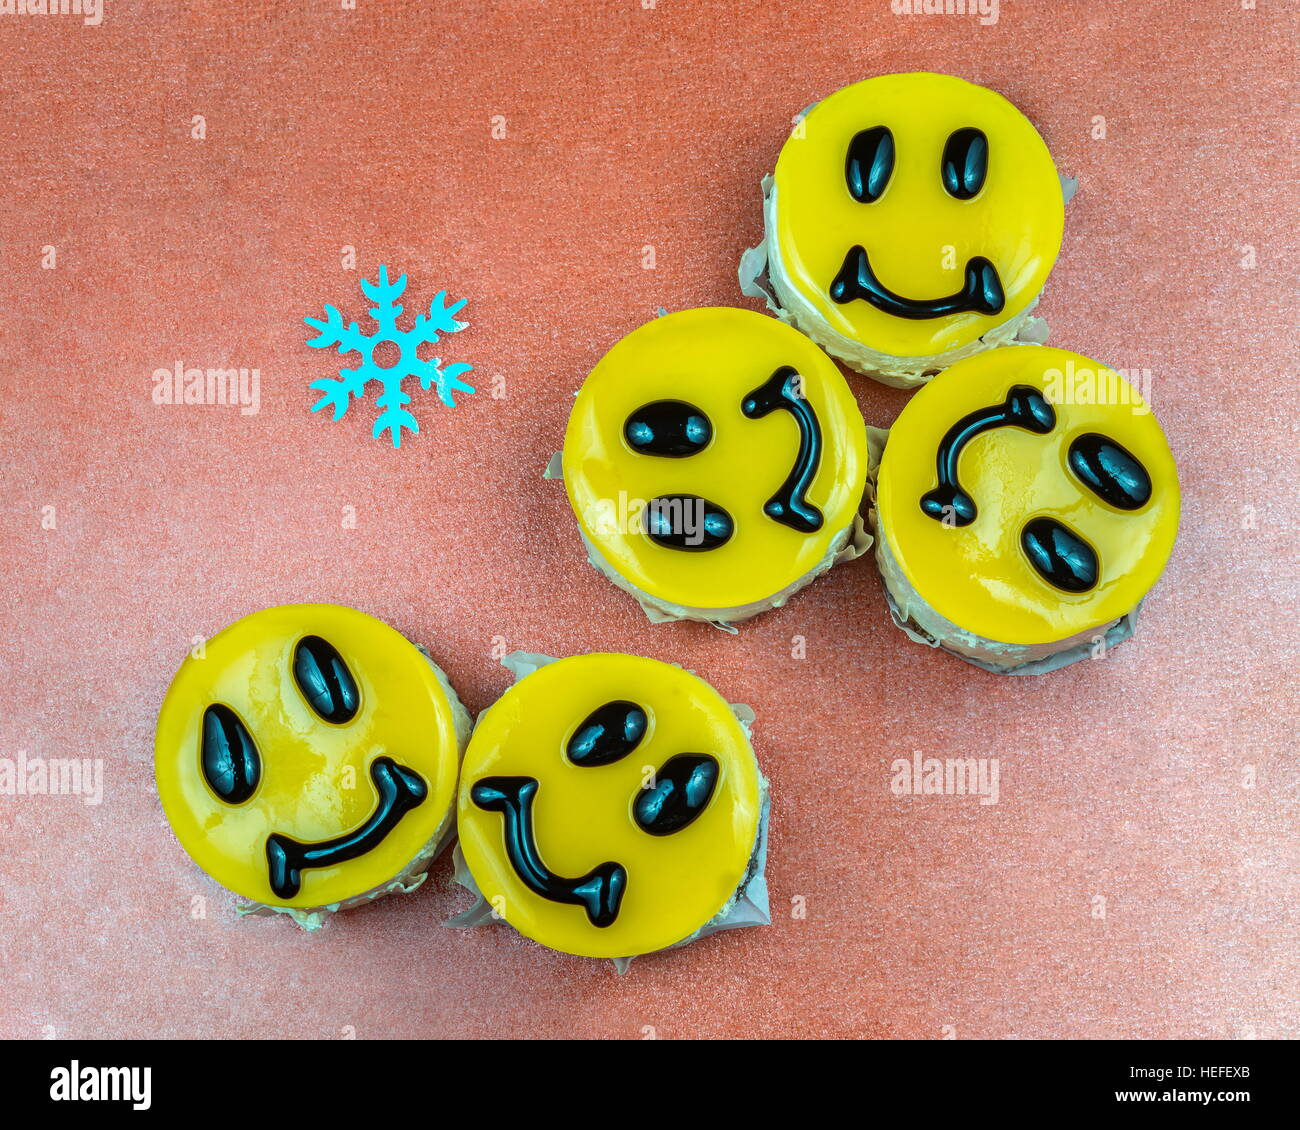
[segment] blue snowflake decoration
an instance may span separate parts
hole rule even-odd
[[[440,358],[423,361],[417,355],[417,346],[438,341],[441,334],[451,334],[467,328],[468,323],[457,321],[454,316],[466,303],[465,299],[448,305],[445,290],[438,293],[431,302],[428,314],[417,315],[413,328],[403,332],[395,325],[404,308],[396,302],[406,289],[406,274],[389,283],[387,266],[380,266],[377,283],[361,279],[360,286],[366,296],[377,305],[368,312],[379,328],[371,337],[363,334],[354,321],[345,327],[338,308],[325,304],[326,321],[308,317],[303,320],[320,334],[306,344],[316,349],[337,345],[338,354],[354,352],[361,356],[361,364],[355,369],[340,368],[338,380],[326,378],[312,382],[310,387],[325,393],[312,408],[314,412],[331,405],[335,421],[343,416],[354,399],[362,399],[367,382],[376,381],[382,388],[374,403],[381,411],[373,426],[374,437],[388,430],[395,448],[400,447],[403,429],[418,434],[418,422],[404,407],[411,399],[401,386],[407,377],[418,377],[423,390],[435,385],[440,399],[446,406],[455,407],[454,393],[474,394],[475,389],[458,378],[473,367],[464,363],[443,364]],[[400,359],[391,368],[377,365],[373,357],[376,346],[389,341],[400,347]]]

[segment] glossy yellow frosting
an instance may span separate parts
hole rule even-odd
[[[822,100],[802,119],[782,149],[774,174],[776,251],[785,281],[836,332],[881,353],[908,358],[937,355],[968,345],[993,328],[1025,311],[1041,290],[1060,250],[1065,205],[1058,174],[1043,139],[1024,115],[1006,99],[991,90],[948,75],[913,72],[876,77],[848,86]],[[960,291],[968,262],[979,256],[995,266],[1006,300],[996,315],[971,311],[914,319],[882,311],[859,298],[841,305],[828,292],[851,246],[863,247],[881,284],[908,299],[929,300]],[[877,127],[887,128],[893,140],[892,171],[879,198],[866,204],[854,198],[846,184],[846,154],[855,135]],[[978,129],[987,139],[987,176],[974,198],[958,199],[945,190],[940,170],[948,138],[963,129]]]
[[[747,736],[725,700],[703,680],[677,667],[651,659],[621,654],[591,654],[551,662],[520,680],[480,718],[465,756],[458,802],[459,842],[469,869],[483,895],[512,927],[549,948],[591,957],[627,957],[661,949],[688,938],[725,908],[746,876],[757,838],[761,801],[760,774]],[[626,871],[626,886],[615,918],[609,925],[594,926],[583,907],[538,895],[523,879],[506,849],[506,823],[501,812],[483,809],[473,798],[476,785],[501,777],[536,780],[533,814],[536,852],[547,869],[559,876],[580,877],[602,864],[617,863]],[[717,781],[708,803],[690,824],[668,835],[647,834],[632,818],[635,799],[672,757],[685,753],[706,754],[718,763]],[[571,738],[603,704],[623,702],[637,705],[649,719],[639,744],[619,760],[601,765],[575,765],[566,752]]]
[[[1001,348],[967,358],[944,371],[910,400],[889,433],[878,473],[877,508],[881,539],[920,597],[955,625],[990,640],[1026,646],[1059,641],[1107,624],[1134,610],[1165,569],[1177,532],[1181,499],[1175,464],[1161,427],[1138,391],[1113,370],[1080,355],[1053,348],[1026,345]],[[961,486],[979,508],[973,523],[963,526],[938,521],[922,510],[921,498],[938,485],[937,454],[946,432],[967,415],[1002,402],[1014,385],[1038,389],[1051,405],[1056,423],[1045,436],[1013,425],[998,427],[973,437],[960,453],[958,469]],[[1136,510],[1113,506],[1084,484],[1069,463],[1072,442],[1085,434],[1106,437],[1137,459],[1151,480],[1150,500]],[[1025,523],[1042,516],[1062,523],[1093,547],[1100,575],[1091,591],[1070,593],[1052,585],[1035,570],[1021,541]]]
[[[569,419],[563,454],[564,479],[573,510],[583,533],[618,574],[654,598],[691,609],[726,609],[766,600],[818,567],[857,513],[868,467],[863,419],[837,366],[810,340],[774,318],[737,308],[700,308],[669,314],[640,327],[615,344],[584,382]],[[800,429],[789,412],[777,411],[756,420],[743,415],[743,399],[785,365],[798,370],[804,397],[817,417],[821,432],[820,461],[807,496],[824,517],[820,530],[805,533],[767,517],[763,507],[791,472],[800,448]],[[675,494],[696,495],[724,507],[734,520],[735,533],[726,544],[706,552],[683,552],[656,543],[645,533],[639,516],[650,499]],[[704,450],[685,458],[657,458],[632,449],[623,432],[633,411],[662,399],[683,401],[703,411],[712,423],[712,439]]]
[[[358,896],[394,878],[423,851],[448,818],[455,792],[459,749],[452,704],[432,663],[411,643],[384,622],[349,608],[321,603],[273,607],[244,617],[207,641],[201,656],[186,658],[164,699],[156,732],[155,767],[159,797],[176,836],[198,866],[230,890],[266,905],[300,908],[327,906]],[[369,771],[379,757],[387,757],[422,778],[428,793],[371,851],[335,866],[303,869],[297,896],[278,898],[269,882],[267,840],[274,832],[307,843],[332,841],[366,825],[380,801]],[[204,714],[211,704],[224,704],[240,718],[256,745],[261,774],[253,794],[241,803],[224,802],[207,781],[200,765]],[[338,725],[324,720],[307,701],[292,672],[296,645],[310,635],[326,640],[344,661],[359,692],[360,706],[350,721]]]

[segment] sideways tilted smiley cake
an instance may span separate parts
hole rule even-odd
[[[1175,463],[1161,428],[1143,397],[1116,371],[1076,353],[1025,344],[981,353],[947,369],[911,399],[887,435],[875,475],[876,557],[895,623],[914,639],[949,651],[994,672],[1039,673],[1088,656],[1099,656],[1132,634],[1139,606],[1164,569],[1177,533],[1181,499]]]
[[[948,75],[919,73],[877,76],[839,90],[802,113],[764,185],[764,240],[741,259],[741,290],[766,300],[772,310],[855,370],[891,385],[913,388],[965,356],[1016,340],[1045,341],[1046,327],[1031,314],[1060,250],[1066,201],[1075,184],[1060,178],[1046,144],[1026,117],[1006,99],[991,90]]]
[[[753,711],[729,704],[715,689],[691,672],[656,660],[623,654],[590,654],[562,659],[516,652],[502,660],[518,681],[478,719],[463,765],[458,804],[457,880],[480,896],[477,904],[450,924],[468,927],[500,921],[547,947],[575,955],[613,959],[622,972],[632,958],[689,942],[719,930],[769,922],[764,870],[768,790],[748,738]]]
[[[223,886],[252,901],[242,913],[286,914],[308,930],[319,927],[329,914],[421,885],[430,863],[454,835],[454,803],[459,762],[471,728],[471,720],[442,671],[423,651],[385,623],[349,608],[321,603],[274,607],[249,615],[219,633],[184,661],[162,704],[156,732],[155,771],[160,801],[176,836],[197,865]]]
[[[855,400],[837,366],[811,340],[774,318],[738,308],[698,308],[665,315],[634,330],[611,348],[583,383],[569,418],[562,455],[546,473],[562,475],[589,560],[598,571],[637,599],[652,620],[700,620],[726,628],[781,604],[835,564],[862,554],[870,545],[858,513],[868,469],[865,428]]]

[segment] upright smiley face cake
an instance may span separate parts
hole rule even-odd
[[[762,851],[766,789],[740,715],[706,682],[676,666],[627,654],[589,654],[561,660],[515,653],[504,661],[523,677],[479,718],[465,759],[458,801],[459,847],[472,886],[495,916],[544,946],[582,956],[625,959],[674,946],[715,930],[767,921]],[[487,919],[480,915],[454,924],[471,926]]]
[[[592,565],[638,599],[652,619],[691,619],[729,625],[775,607],[836,563],[868,547],[858,512],[868,470],[864,425],[855,401],[836,365],[807,338],[772,317],[733,308],[701,308],[669,314],[638,328],[614,345],[585,381],[569,418],[562,459],[564,483]]]
[[[846,87],[808,109],[783,147],[773,176],[765,179],[765,240],[741,261],[742,290],[766,297],[773,310],[854,369],[889,384],[911,388],[962,357],[1018,338],[1043,341],[1046,328],[1029,317],[1060,250],[1065,198],[1063,186],[1043,139],[1019,110],[996,92],[948,75],[917,73],[879,76]]]
[[[879,462],[874,515],[877,559],[896,623],[915,639],[953,652],[991,671],[1039,673],[1104,651],[1131,635],[1137,608],[1162,573],[1171,552],[1179,522],[1180,496],[1175,464],[1162,430],[1146,402],[1117,372],[1085,357],[1059,349],[1025,345],[984,352],[948,368],[910,400],[890,430]]]
[[[246,912],[286,913],[306,928],[318,928],[328,913],[420,885],[433,858],[450,837],[459,759],[469,735],[470,720],[442,671],[425,654],[391,627],[359,611],[335,605],[305,604],[271,608],[243,618],[208,641],[202,653],[185,659],[163,702],[156,732],[155,767],[159,797],[173,830],[190,857],[217,882],[255,903]]]

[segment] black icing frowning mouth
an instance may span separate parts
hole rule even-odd
[[[914,320],[937,318],[968,311],[989,315],[999,314],[1004,307],[1005,296],[997,270],[990,261],[982,257],[973,257],[967,262],[963,286],[954,294],[934,299],[912,299],[894,293],[881,283],[872,269],[867,252],[859,245],[849,250],[839,271],[829,288],[829,296],[841,306],[860,298],[886,314]]]

